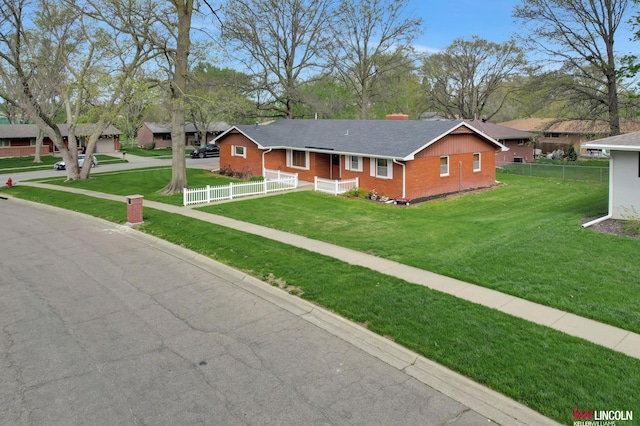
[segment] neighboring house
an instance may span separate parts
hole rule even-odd
[[[498,165],[517,162],[522,163],[533,162],[535,158],[534,146],[531,142],[532,136],[530,132],[520,130],[486,121],[478,120],[463,120],[475,128],[506,146],[510,150],[497,152],[496,159]]]
[[[356,120],[280,120],[267,125],[234,126],[217,138],[216,142],[220,147],[220,167],[261,176],[265,168],[299,174],[299,180],[313,182],[315,177],[334,180],[359,179],[359,187],[392,197],[418,199],[475,188],[488,187],[496,183],[495,166],[497,151],[507,150],[505,146],[463,121]]]
[[[536,134],[535,141],[536,148],[541,149],[543,153],[550,153],[557,149],[563,149],[566,153],[569,145],[573,145],[575,150],[581,155],[585,156],[598,154],[598,152],[584,148],[585,143],[609,136],[609,124],[601,120],[567,120],[552,118],[524,118],[501,123],[501,125],[529,132]],[[640,131],[640,122],[629,120],[621,120],[621,133]]]
[[[138,146],[146,146],[155,142],[155,148],[168,148],[172,146],[172,140],[171,133],[172,127],[171,123],[163,123],[145,122],[138,131],[137,136],[138,141]],[[202,144],[200,140],[201,136],[196,127],[193,123],[185,123],[186,143],[187,146],[198,146]],[[222,122],[212,122],[207,128],[205,145],[211,141],[220,134],[230,128],[229,124]]]
[[[22,124],[8,125],[0,125],[0,157],[31,156],[35,155],[36,145],[36,139],[38,135],[38,127],[34,124]],[[121,132],[113,126],[109,126],[103,133],[96,144],[96,152],[101,153],[111,153],[120,149],[120,139]],[[94,128],[95,124],[78,124],[75,132],[78,144],[80,148],[85,146]],[[42,147],[40,151],[40,155],[47,155],[58,151],[54,145],[52,140],[45,135]],[[65,143],[67,145],[68,133],[68,126],[65,124],[58,124]]]
[[[585,145],[588,149],[605,150],[610,154],[609,189],[609,207],[608,215],[593,222],[585,225],[586,226],[608,218],[619,219],[640,219],[640,132],[635,132],[604,138],[596,141],[590,142]]]

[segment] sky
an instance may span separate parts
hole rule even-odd
[[[409,0],[407,11],[415,11],[417,15],[423,17],[423,35],[417,40],[416,44],[419,49],[429,52],[443,50],[457,38],[469,39],[474,35],[492,42],[504,42],[521,29],[512,16],[514,6],[520,4],[520,0]],[[632,34],[630,27],[625,23],[618,31],[619,36],[616,41],[616,50],[622,53],[640,53],[640,42],[629,42]]]

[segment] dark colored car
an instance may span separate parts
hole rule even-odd
[[[199,158],[203,158],[212,156],[215,157],[219,156],[219,147],[214,144],[207,144],[202,146],[197,149],[191,151],[191,157],[194,158],[198,157]]]

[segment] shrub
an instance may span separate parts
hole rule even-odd
[[[154,150],[156,145],[155,142],[151,142],[143,146],[144,149],[149,150]]]
[[[574,162],[577,161],[578,156],[576,151],[573,145],[570,145],[568,149],[568,151],[566,155],[566,160]]]
[[[354,188],[342,194],[346,197],[353,198],[358,198],[365,199],[369,198],[369,194],[365,189],[361,188]]]

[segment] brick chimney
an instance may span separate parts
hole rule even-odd
[[[409,116],[401,112],[397,112],[395,113],[394,113],[386,115],[386,120],[409,120]]]

